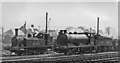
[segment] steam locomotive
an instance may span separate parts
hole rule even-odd
[[[83,33],[76,33],[78,32],[70,33],[72,32],[68,33],[67,34],[67,30],[61,30],[59,33],[59,34],[56,41],[57,42],[57,46],[55,50],[57,52],[68,54],[76,54],[87,53],[102,52],[113,51],[117,50],[117,48],[114,41],[113,42],[112,38],[105,37],[98,35],[94,33],[85,32]],[[73,45],[70,45],[71,44]]]
[[[38,33],[35,37],[34,34],[27,34],[27,37],[22,37],[18,36],[18,29],[15,29],[15,35],[12,39],[11,42],[12,40],[12,46],[7,50],[11,50],[9,51],[13,52],[18,55],[28,55],[39,54],[43,54],[48,50],[46,49],[51,48],[51,43],[53,42],[52,37],[51,38],[49,34]]]

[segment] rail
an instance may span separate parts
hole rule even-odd
[[[37,61],[73,61],[86,62],[101,61],[110,61],[115,60],[113,61],[118,61],[118,60],[119,57],[118,56],[118,52],[104,52],[102,53],[97,53],[91,54],[87,54],[73,55],[69,55],[57,54],[53,54],[39,55],[26,56],[22,56],[10,57],[4,57],[2,58],[2,62],[11,62],[20,61],[18,62],[23,61],[34,61],[32,60]]]

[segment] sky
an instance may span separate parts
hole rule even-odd
[[[40,29],[45,29],[45,15],[47,11],[48,13],[48,17],[50,18],[48,27],[50,28],[48,29],[65,29],[67,27],[71,27],[69,26],[76,27],[83,26],[87,28],[93,27],[91,28],[96,28],[97,18],[98,16],[100,19],[100,29],[104,30],[106,26],[107,28],[109,25],[112,29],[114,33],[114,36],[117,36],[118,34],[118,3],[116,2],[3,2],[2,5],[2,26],[3,26],[5,31],[7,30],[21,27],[25,22],[26,20],[27,26],[28,29],[32,23],[33,25],[34,23],[35,27],[41,26],[40,27]]]
[[[120,16],[120,11],[118,11],[118,24],[119,24],[120,24],[120,20],[119,22],[120,19],[120,17],[119,14]],[[120,28],[119,30],[120,26],[120,25],[119,25],[118,26],[118,32],[119,34],[118,35],[120,36]],[[120,1],[118,4],[118,10],[120,10]]]

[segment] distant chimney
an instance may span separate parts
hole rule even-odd
[[[18,28],[16,28],[15,31],[15,36],[18,36]]]

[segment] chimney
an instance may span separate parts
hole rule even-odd
[[[63,32],[63,30],[58,31],[62,34]]]
[[[18,28],[16,28],[15,31],[15,36],[18,36]]]
[[[99,35],[99,17],[97,17],[97,35]]]
[[[64,30],[64,33],[67,33],[67,30]]]
[[[48,12],[46,12],[46,29],[45,30],[46,34],[47,34],[48,22]]]

